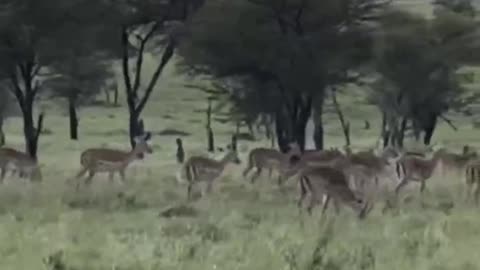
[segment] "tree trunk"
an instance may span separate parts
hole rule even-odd
[[[350,127],[349,122],[346,122],[345,119],[343,112],[337,100],[336,95],[336,89],[332,87],[331,92],[333,104],[341,125],[344,135],[346,146],[350,146],[351,145],[350,136]]]
[[[269,116],[267,115],[264,116],[264,121],[263,123],[265,131],[265,135],[267,139],[271,139],[272,135],[272,122]]]
[[[236,135],[232,135],[231,140],[231,149],[236,152],[237,150],[237,139]]]
[[[110,105],[111,103],[109,89],[104,89],[105,96],[106,100],[106,104]]]
[[[139,136],[143,134],[143,121],[138,117],[140,116],[137,112],[130,111],[129,126],[130,142],[132,147],[134,147],[136,143],[135,142],[135,137]]]
[[[407,117],[404,117],[401,122],[400,127],[398,130],[397,141],[397,146],[398,146],[402,149],[404,145],[404,141],[406,128],[407,122]]]
[[[68,100],[69,111],[70,133],[70,139],[73,140],[78,140],[78,127],[79,123],[77,114],[76,109],[75,99],[74,97],[70,97]]]
[[[207,148],[208,152],[213,152],[215,151],[214,140],[214,136],[213,131],[211,127],[211,122],[212,104],[211,106],[212,99],[210,98],[208,98],[208,106],[206,112],[206,122],[207,142]]]
[[[119,96],[118,85],[115,85],[114,90],[114,106],[118,107],[116,106],[120,105],[118,103]]]
[[[434,132],[436,128],[437,120],[437,115],[435,114],[431,114],[429,118],[429,120],[426,124],[424,130],[425,133],[424,138],[424,144],[426,145],[430,145]]]
[[[177,138],[176,141],[177,146],[176,157],[178,163],[181,164],[183,163],[185,158],[185,154],[183,146],[183,140],[182,142],[181,138]]]
[[[306,127],[311,114],[312,108],[312,97],[308,96],[305,101],[299,96],[294,100],[293,109],[292,111],[284,110],[283,114],[281,109],[277,113],[275,120],[276,132],[277,138],[277,142],[279,147],[282,152],[286,152],[289,150],[288,144],[292,142],[297,142],[303,152],[305,148],[305,143]]]
[[[213,131],[209,126],[207,129],[208,146],[208,152],[214,152],[215,150],[214,135]]]
[[[278,148],[279,146],[280,151],[284,153],[288,151],[288,145],[289,141],[287,132],[287,125],[285,125],[285,117],[279,110],[276,114],[275,119],[275,127],[277,142]]]
[[[382,115],[381,131],[380,136],[383,142],[383,148],[385,148],[388,146],[389,140],[389,136],[387,128],[387,116],[385,112],[383,110]]]
[[[313,140],[315,145],[316,150],[323,150],[324,148],[324,138],[323,117],[323,100],[319,101],[321,102],[316,102],[316,107],[313,114],[314,128]]]
[[[33,118],[33,111],[31,107],[30,108],[26,108],[23,116],[24,128],[24,134],[26,145],[26,151],[30,156],[36,160],[37,158],[38,144],[38,140],[41,132],[43,121],[43,114],[39,115],[37,123],[37,128],[35,128]]]
[[[3,125],[4,121],[3,116],[0,116],[0,146],[1,148],[4,144],[5,145],[6,140],[4,131],[3,130]]]
[[[308,97],[305,103],[299,104],[300,108],[299,109],[298,117],[294,120],[295,130],[294,141],[296,141],[299,145],[302,151],[305,150],[306,130],[307,125],[309,120],[312,113],[312,98]]]
[[[240,121],[236,121],[236,126],[235,133],[236,135],[240,134]]]

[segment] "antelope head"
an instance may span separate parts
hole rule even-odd
[[[142,159],[144,158],[144,153],[152,154],[153,153],[153,149],[152,148],[149,144],[149,142],[151,138],[151,134],[152,133],[148,132],[144,134],[134,138],[135,143],[135,147],[133,151],[134,151],[137,157],[137,158]]]

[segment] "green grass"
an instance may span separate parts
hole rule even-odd
[[[180,167],[175,163],[175,136],[153,136],[154,154],[135,164],[128,170],[128,183],[122,186],[118,181],[111,184],[105,175],[98,176],[91,187],[76,192],[66,182],[79,170],[79,154],[88,147],[105,146],[128,149],[126,107],[116,108],[89,107],[81,110],[80,142],[68,141],[68,124],[63,105],[44,101],[42,107],[46,114],[45,126],[52,133],[41,137],[39,160],[43,165],[44,182],[37,184],[30,184],[12,178],[0,187],[0,269],[140,270],[167,269],[292,270],[381,269],[470,270],[479,269],[480,227],[479,209],[465,202],[461,196],[462,180],[455,177],[443,179],[436,176],[428,181],[424,204],[418,197],[418,186],[414,184],[405,189],[405,197],[412,198],[401,205],[398,211],[382,214],[383,203],[379,202],[366,220],[359,222],[347,207],[337,216],[331,211],[323,219],[316,210],[313,216],[299,215],[295,203],[298,193],[293,182],[284,194],[264,176],[253,186],[242,179],[241,172],[249,149],[259,145],[269,145],[264,140],[253,143],[241,141],[239,146],[243,165],[229,167],[223,178],[215,185],[213,194],[189,204],[185,203],[186,185],[175,182],[175,174]],[[185,131],[192,135],[184,137],[187,154],[205,154],[204,114],[197,111],[206,108],[206,99],[202,93],[182,87],[185,79],[169,66],[144,114],[147,127],[155,133],[170,129]],[[357,148],[372,146],[378,133],[378,112],[372,106],[358,105],[359,97],[341,96],[340,100],[352,125],[352,141]],[[451,115],[461,130],[454,132],[442,121],[434,141],[457,151],[466,143],[480,147],[480,130],[473,130],[470,119]],[[326,141],[328,146],[341,146],[343,142],[339,124],[334,114],[326,114]],[[20,118],[12,118],[6,124],[8,146],[24,149]],[[235,126],[214,122],[217,145],[226,145]],[[371,120],[372,130],[362,130],[363,120]],[[151,70],[152,61],[147,61],[147,70]]]
[[[462,185],[461,179],[430,179],[425,205],[421,206],[418,196],[418,186],[413,184],[405,193],[415,198],[403,205],[398,212],[382,215],[380,202],[366,221],[359,222],[349,209],[344,209],[338,217],[331,212],[323,220],[317,211],[312,217],[300,216],[295,206],[297,191],[292,183],[285,195],[264,177],[254,187],[240,178],[241,167],[232,166],[214,189],[214,193],[191,204],[185,204],[186,185],[175,182],[176,173],[174,136],[153,136],[154,154],[131,167],[128,173],[129,183],[124,186],[117,182],[111,185],[105,176],[99,176],[91,188],[76,192],[65,182],[79,170],[79,155],[84,148],[103,145],[128,149],[126,129],[126,108],[86,108],[81,111],[81,141],[73,142],[68,140],[67,119],[58,107],[47,109],[46,127],[53,133],[41,137],[40,158],[44,172],[44,182],[36,185],[10,179],[0,190],[0,269],[43,269],[43,261],[62,250],[63,254],[59,261],[69,269],[300,269],[479,269],[480,258],[474,254],[479,246],[480,221],[477,208],[464,203],[459,195]],[[205,134],[203,124],[204,115],[194,111],[205,107],[204,96],[199,92],[182,88],[182,82],[170,70],[156,91],[145,113],[146,125],[155,133],[165,129],[177,129],[193,134],[184,138],[187,154],[204,153]],[[372,145],[378,128],[367,131],[361,129],[363,119],[369,119],[376,125],[375,109],[364,105],[356,112],[352,97],[342,97],[341,101],[348,107],[347,116],[353,123],[353,142],[357,147]],[[461,130],[455,133],[442,123],[435,141],[456,148],[467,142],[478,146],[479,131],[472,130],[467,120],[456,117]],[[23,146],[20,119],[10,119],[7,124],[8,144],[19,148]],[[340,146],[343,142],[335,115],[326,115],[328,145]],[[215,123],[214,127],[219,145],[228,143],[233,126]],[[247,143],[241,141],[242,159],[253,145],[266,145],[266,142]],[[62,269],[54,266],[52,257],[49,269]]]

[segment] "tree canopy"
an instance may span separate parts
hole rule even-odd
[[[370,59],[374,23],[387,2],[378,0],[320,1],[310,1],[306,0],[286,1],[265,0],[259,1],[231,1],[211,0],[193,17],[188,26],[188,34],[189,42],[185,42],[179,52],[183,60],[181,65],[185,70],[194,74],[207,74],[217,80],[232,78],[255,80],[258,88],[254,91],[246,90],[245,94],[259,95],[266,96],[276,101],[271,103],[274,107],[269,109],[277,120],[277,132],[279,146],[284,150],[288,141],[298,141],[303,148],[305,135],[304,129],[313,107],[321,111],[325,89],[330,85],[353,79],[350,75]],[[323,134],[319,134],[316,147],[323,148]],[[321,129],[321,120],[316,125]],[[278,127],[284,122],[284,127]]]

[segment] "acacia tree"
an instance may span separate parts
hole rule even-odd
[[[16,0],[2,2],[2,23],[0,27],[0,69],[2,77],[8,81],[8,88],[14,96],[21,110],[23,118],[23,128],[26,146],[26,151],[31,157],[36,158],[37,154],[37,147],[43,120],[43,114],[39,114],[36,124],[34,120],[34,103],[41,86],[38,76],[40,69],[44,66],[48,64],[51,59],[53,45],[51,31],[66,18],[60,11],[64,7],[55,1],[42,2],[30,0]]]
[[[120,0],[107,4],[109,13],[99,20],[98,24],[106,24],[110,29],[110,40],[118,40],[119,42],[113,43],[107,42],[115,56],[121,58],[124,86],[129,114],[129,127],[130,141],[133,148],[135,144],[134,137],[143,132],[143,123],[141,115],[165,67],[173,57],[175,49],[179,41],[179,34],[182,22],[185,20],[203,4],[203,0],[190,0],[174,1],[152,0]],[[144,58],[147,53],[159,55],[159,61],[150,78],[145,83],[144,78]]]
[[[49,89],[52,93],[54,97],[60,97],[65,99],[68,107],[69,116],[70,136],[71,140],[78,140],[78,131],[79,119],[77,111],[77,106],[89,104],[107,85],[107,80],[114,75],[111,67],[111,63],[103,60],[97,56],[82,56],[75,54],[65,58],[60,62],[56,62],[53,66],[53,70],[57,74],[44,82],[44,87]]]
[[[382,21],[383,30],[378,40],[377,49],[376,68],[381,76],[375,85],[372,97],[384,115],[383,133],[384,145],[392,144],[402,147],[405,131],[410,127],[414,132],[416,139],[420,140],[420,133],[424,133],[423,144],[430,144],[438,119],[443,119],[454,127],[444,114],[453,109],[460,109],[470,102],[475,101],[474,96],[468,94],[462,86],[462,79],[466,76],[459,76],[459,69],[467,64],[476,63],[479,59],[475,52],[478,51],[477,44],[478,39],[475,34],[477,25],[473,17],[455,11],[449,8],[443,8],[436,11],[433,19],[429,19],[402,11],[394,10],[386,15]]]
[[[286,151],[288,142],[297,141],[303,150],[305,142],[305,127],[314,107],[320,117],[316,117],[315,143],[318,149],[323,148],[323,125],[321,116],[325,90],[330,84],[351,79],[348,70],[356,68],[368,58],[371,39],[369,21],[374,20],[387,1],[368,0],[328,1],[312,1],[306,0],[284,1],[271,0],[225,1],[218,0],[208,2],[189,24],[189,42],[184,44],[179,52],[183,59],[181,66],[193,74],[207,74],[216,79],[247,77],[255,81],[258,88],[244,91],[245,96],[259,92],[269,97],[270,113],[275,122],[277,142],[282,151]]]

